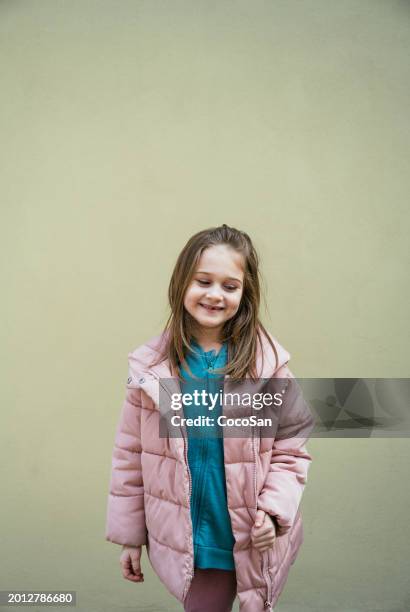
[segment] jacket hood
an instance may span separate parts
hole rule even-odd
[[[173,378],[173,374],[171,370],[168,360],[164,360],[156,365],[150,365],[157,360],[163,348],[168,336],[169,332],[168,330],[148,340],[145,344],[138,347],[129,354],[129,358],[130,370],[129,375],[136,384],[146,376],[160,378]],[[278,363],[273,350],[264,334],[262,332],[262,349],[258,344],[258,349],[256,361],[257,366],[258,378],[270,378],[284,365],[290,360],[291,356],[289,352],[285,349],[273,335],[268,333],[276,349],[278,357]]]

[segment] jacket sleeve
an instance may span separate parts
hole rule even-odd
[[[141,389],[127,385],[127,389],[116,431],[112,459],[111,475],[106,518],[105,540],[123,545],[136,546],[147,544],[147,533],[145,521],[144,496],[144,488],[142,475],[141,458],[142,449],[141,442]]]
[[[308,470],[312,459],[306,448],[306,443],[314,424],[314,419],[309,407],[303,398],[301,390],[296,380],[286,364],[275,373],[275,378],[287,379],[285,392],[282,396],[282,401],[277,432],[273,443],[271,460],[268,473],[258,498],[257,507],[270,515],[272,519],[279,527],[279,534],[283,534],[289,531],[295,519],[307,479]]]

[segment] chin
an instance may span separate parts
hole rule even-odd
[[[211,328],[218,327],[224,324],[222,323],[224,322],[217,321],[213,322],[208,320],[196,319],[197,323],[201,325],[202,327],[207,328]]]

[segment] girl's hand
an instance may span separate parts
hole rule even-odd
[[[259,552],[263,552],[272,547],[276,537],[276,529],[274,523],[268,514],[261,510],[257,510],[255,523],[251,531],[251,538],[253,546],[258,549]]]
[[[120,563],[122,570],[122,574],[125,579],[135,582],[144,582],[144,576],[141,570],[140,561],[142,549],[141,545],[138,547],[124,546],[120,558]]]

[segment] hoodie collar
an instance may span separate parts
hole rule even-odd
[[[193,350],[193,352],[188,352],[186,356],[187,363],[200,363],[204,365],[208,365],[208,361],[212,361],[215,363],[220,362],[222,358],[224,358],[227,351],[227,341],[223,342],[221,346],[218,350],[214,349],[209,350],[205,351],[201,345],[193,338],[191,342],[191,347]]]

